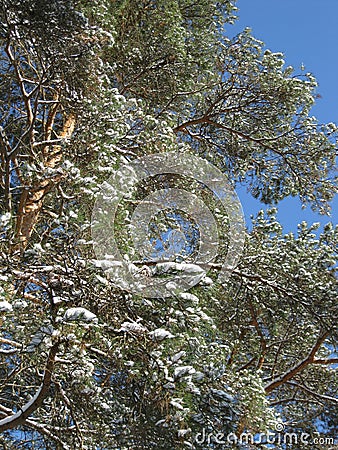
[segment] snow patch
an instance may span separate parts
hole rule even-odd
[[[161,341],[167,338],[174,338],[175,336],[167,330],[160,328],[158,328],[149,333],[149,336],[155,341]]]
[[[0,302],[0,312],[11,312],[13,309],[12,305],[8,302],[5,300]]]
[[[98,319],[96,315],[85,308],[81,307],[73,307],[75,308],[71,308],[67,309],[63,317],[63,321],[78,321],[92,322],[97,323]]]

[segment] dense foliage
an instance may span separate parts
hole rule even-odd
[[[284,431],[333,437],[337,429],[337,357],[337,230],[330,222],[319,235],[316,225],[300,224],[298,234],[284,234],[273,206],[287,196],[297,196],[324,214],[336,192],[335,165],[337,130],[334,124],[321,125],[309,114],[316,97],[316,81],[310,73],[295,73],[293,67],[285,67],[282,54],[269,52],[247,29],[231,40],[226,33],[236,16],[234,1],[193,0],[21,0],[0,0],[0,109],[1,193],[0,214],[0,390],[0,442],[3,449],[145,449],[206,448],[209,444],[196,441],[197,433],[213,434],[267,433],[284,423]],[[213,269],[190,291],[163,298],[149,298],[123,290],[106,270],[113,262],[98,259],[93,250],[90,230],[92,210],[103,182],[123,164],[142,156],[172,151],[191,153],[207,159],[229,177],[232,184],[245,183],[251,194],[269,206],[254,219],[252,231],[246,231],[243,256],[225,284],[216,282],[217,271],[227,249],[226,234]],[[118,210],[115,226],[121,252],[132,261],[134,255],[128,231],[134,206],[153,190],[173,186],[196,191],[214,213],[219,225],[226,223],[224,212],[216,209],[214,199],[193,180],[165,174],[140,185]],[[163,231],[177,227],[177,215],[154,218],[153,233],[163,240]],[[241,444],[213,442],[209,448],[241,448]],[[276,444],[274,448],[302,448],[303,443]],[[311,449],[321,449],[323,445],[311,442]],[[198,234],[190,230],[191,245]],[[152,274],[152,269],[145,264],[141,269]]]

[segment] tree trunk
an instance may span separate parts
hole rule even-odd
[[[62,179],[62,173],[53,176],[53,177],[36,182],[33,186],[24,188],[21,194],[16,221],[15,237],[12,249],[12,253],[18,252],[22,253],[26,248],[33,230],[36,224],[43,205],[44,198],[56,183]],[[43,151],[44,159],[44,165],[49,168],[54,169],[62,159],[62,149],[61,145],[54,145],[50,147],[46,146]],[[70,114],[65,121],[63,128],[60,134],[61,140],[70,138],[74,130],[76,121],[74,115]]]

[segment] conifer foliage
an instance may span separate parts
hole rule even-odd
[[[329,204],[336,191],[335,167],[337,132],[335,123],[321,124],[309,113],[316,97],[316,81],[312,74],[286,67],[282,54],[269,52],[247,29],[232,39],[226,35],[236,17],[235,1],[191,0],[0,0],[0,8],[0,364],[0,442],[3,449],[155,449],[208,448],[195,436],[225,434],[239,437],[243,433],[267,433],[283,423],[284,432],[322,433],[331,438],[337,430],[337,284],[336,265],[338,230],[329,222],[320,235],[317,224],[300,223],[298,234],[286,234],[276,219],[276,204],[285,197],[294,196],[323,213],[329,211]],[[102,184],[125,163],[147,155],[176,151],[205,158],[224,173],[233,185],[244,183],[251,194],[262,201],[262,212],[254,219],[252,231],[246,231],[243,253],[227,282],[217,283],[217,271],[227,251],[227,237],[222,235],[218,259],[190,291],[152,299],[123,288],[108,272],[116,262],[96,257],[91,236],[91,215]],[[193,190],[212,209],[218,226],[228,222],[210,194],[189,177],[161,175],[139,184],[116,212],[115,235],[125,260],[132,261],[135,250],[128,234],[136,205],[153,190],[174,187]],[[164,239],[164,232],[189,222],[189,217],[177,213],[151,219],[156,243]],[[150,277],[167,266],[137,265],[135,259],[129,265]],[[192,253],[199,232],[190,228],[188,253]],[[221,445],[214,441],[210,448],[244,448],[232,441]],[[193,269],[180,258],[180,271]],[[291,448],[303,448],[300,442]],[[311,448],[323,448],[314,442]]]

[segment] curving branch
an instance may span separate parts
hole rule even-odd
[[[291,368],[282,375],[272,381],[265,386],[265,391],[267,394],[290,380],[296,375],[309,365],[315,363],[315,356],[317,352],[321,346],[330,334],[331,333],[327,331],[319,337],[309,353],[307,357]]]
[[[24,424],[30,415],[39,408],[42,404],[44,399],[47,395],[51,384],[52,376],[54,368],[56,355],[59,347],[60,342],[56,342],[51,348],[48,355],[46,366],[44,372],[43,380],[39,388],[31,400],[27,403],[15,413],[14,412],[6,417],[0,421],[0,433],[10,429],[12,429]],[[0,410],[4,411],[4,407],[0,406]]]
[[[287,382],[287,384],[303,391],[311,395],[316,398],[325,402],[326,401],[327,401],[338,404],[338,400],[337,398],[326,395],[320,394],[305,386],[298,383],[292,382]]]

